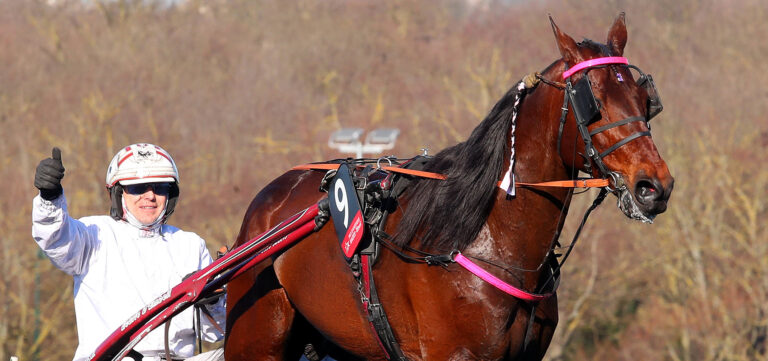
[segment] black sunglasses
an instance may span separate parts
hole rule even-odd
[[[171,183],[145,183],[139,184],[129,185],[123,186],[124,191],[129,194],[134,195],[140,195],[145,193],[151,189],[155,195],[168,196],[170,192],[171,187]]]

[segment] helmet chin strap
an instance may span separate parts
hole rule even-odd
[[[141,230],[146,231],[153,231],[157,229],[164,223],[167,206],[167,199],[166,204],[163,210],[153,222],[146,224],[141,222],[130,212],[126,206],[125,202],[125,198],[122,198],[123,215],[124,213],[123,219],[130,224]]]

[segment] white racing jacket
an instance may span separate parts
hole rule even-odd
[[[163,225],[152,231],[143,231],[123,221],[116,221],[109,216],[92,216],[75,220],[68,215],[66,201],[63,195],[52,201],[43,200],[39,195],[33,199],[33,217],[32,236],[56,267],[74,277],[74,297],[79,343],[74,357],[75,361],[86,360],[105,339],[139,310],[182,281],[183,276],[208,266],[212,261],[203,239],[194,233],[183,231],[173,226]],[[172,353],[182,357],[190,357],[194,352],[193,312],[191,308],[172,318],[169,335],[169,346]],[[164,355],[164,327],[159,327],[144,338],[134,349],[146,356]],[[222,335],[203,318],[202,327],[204,340],[212,342],[222,339]],[[225,312],[222,299],[218,304],[209,308],[223,329]]]

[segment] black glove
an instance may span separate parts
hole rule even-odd
[[[55,199],[63,193],[63,189],[61,185],[61,181],[64,176],[65,169],[63,166],[61,159],[61,150],[57,147],[52,148],[52,158],[48,158],[41,161],[37,167],[35,177],[34,185],[40,190],[40,194],[42,198],[50,201]]]

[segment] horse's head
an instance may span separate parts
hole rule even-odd
[[[564,33],[551,21],[562,59],[552,70],[561,81],[565,82],[565,96],[569,109],[558,136],[558,145],[562,159],[568,167],[610,179],[612,188],[619,199],[619,207],[628,217],[649,222],[658,214],[664,212],[674,184],[674,180],[660,155],[650,135],[650,120],[661,111],[661,103],[651,77],[628,63],[623,54],[627,39],[627,34],[623,12],[618,17],[609,31],[606,45],[587,40],[577,43],[568,35]]]

